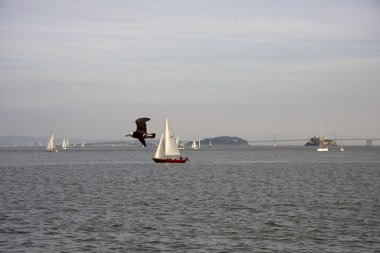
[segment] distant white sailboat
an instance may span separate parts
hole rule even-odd
[[[62,148],[64,150],[68,149],[69,145],[68,139],[63,139]]]
[[[341,138],[340,147],[340,151],[343,152],[344,150],[342,143],[342,136]]]
[[[276,139],[276,135],[274,134],[273,148],[274,147],[278,147],[281,146],[277,143]]]
[[[175,140],[174,139],[174,135],[171,127],[167,118],[166,117],[165,128],[165,138],[163,133],[154,156],[152,159],[157,163],[184,163],[189,160],[188,159],[187,157],[182,157],[179,150],[178,146]]]
[[[209,145],[210,149],[212,147],[212,143],[210,138]]]
[[[182,150],[184,149],[184,145],[179,141],[179,136],[177,136],[176,141],[176,143],[179,149]]]
[[[199,142],[198,146],[195,140],[194,140],[192,144],[192,149],[198,150],[199,148],[200,150],[200,139]]]
[[[54,136],[54,134],[52,133],[47,146],[46,149],[46,151],[51,152],[58,152],[58,150],[56,148]]]

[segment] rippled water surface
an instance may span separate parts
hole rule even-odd
[[[255,147],[247,149],[183,150],[190,159],[190,163],[179,165],[154,164],[151,159],[154,149],[73,149],[56,153],[48,153],[38,149],[0,149],[0,252],[218,252],[380,252],[380,147],[346,147],[345,153],[334,149],[326,153],[319,153],[312,147]]]

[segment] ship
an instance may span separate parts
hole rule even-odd
[[[326,138],[328,137],[323,137],[323,136],[320,138],[315,136],[309,139],[311,140],[307,142],[304,146],[320,146],[320,143],[323,146],[337,146],[336,141],[331,139]]]

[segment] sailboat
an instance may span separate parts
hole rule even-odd
[[[174,136],[173,131],[167,118],[166,117],[165,128],[165,137],[162,133],[157,149],[153,158],[152,159],[157,163],[184,163],[189,160],[187,157],[182,157],[179,150],[178,146],[174,138]]]
[[[176,143],[179,149],[181,150],[185,149],[184,148],[183,142],[182,144],[179,140],[179,136],[177,136],[176,141]]]
[[[64,150],[68,149],[69,144],[68,139],[63,139],[62,148]]]
[[[340,147],[340,151],[343,152],[344,150],[342,143],[342,136],[341,138],[341,142],[339,143],[341,143]]]
[[[46,151],[53,152],[58,152],[58,150],[56,148],[54,136],[54,134],[52,133],[47,146],[46,149]]]
[[[192,149],[198,150],[199,148],[200,150],[200,140],[197,142],[199,143],[198,146],[195,140],[194,140],[192,144]]]
[[[212,143],[210,138],[209,145],[210,149],[212,147]]]
[[[278,147],[281,146],[277,143],[276,139],[276,135],[274,133],[274,138],[273,147]]]

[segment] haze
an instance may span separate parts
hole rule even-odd
[[[125,134],[135,129],[134,119],[142,116],[151,117],[147,130],[159,134],[163,131],[165,115],[169,118],[176,134],[187,140],[225,135],[238,136],[251,141],[275,134],[281,138],[307,138],[318,135],[320,124],[324,135],[336,134],[348,137],[379,137],[380,121],[380,5],[378,1],[241,1],[237,0],[205,1],[16,1],[1,0],[0,8],[0,135],[49,136],[52,131],[58,136],[71,138],[124,139]]]

